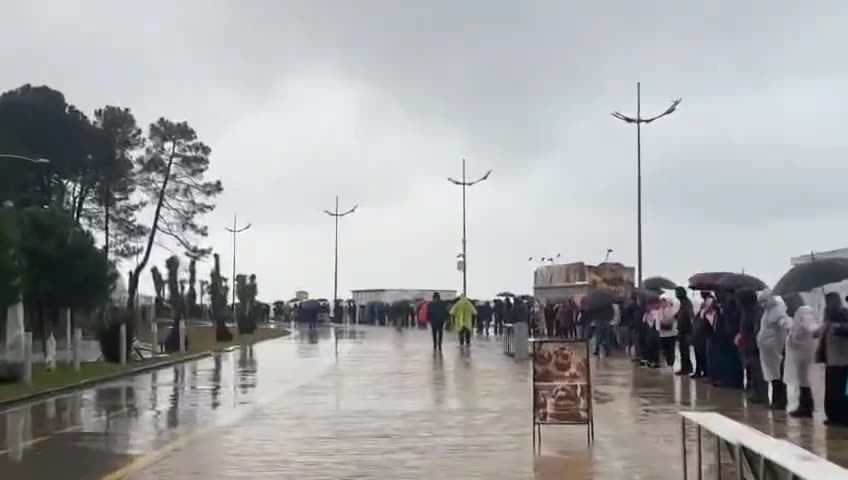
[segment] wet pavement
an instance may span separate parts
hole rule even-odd
[[[773,435],[787,439],[844,466],[848,465],[848,430],[827,429],[820,421],[797,421],[759,406],[747,406],[738,392],[720,390],[664,372],[635,368],[624,358],[595,359],[592,366],[595,397],[595,443],[587,448],[584,426],[543,426],[541,452],[533,453],[529,364],[516,362],[502,354],[499,340],[476,339],[469,353],[462,353],[452,337],[447,337],[443,355],[433,355],[428,332],[368,327],[357,330],[340,330],[338,348],[329,328],[265,342],[256,346],[165,369],[0,413],[0,479],[300,478],[306,479],[404,478],[571,479],[681,479],[679,409],[714,409]]]

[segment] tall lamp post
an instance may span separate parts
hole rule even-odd
[[[617,111],[612,112],[612,116],[627,123],[635,123],[637,127],[637,249],[638,287],[642,286],[643,271],[642,264],[642,207],[641,202],[642,198],[641,187],[642,182],[641,173],[641,125],[650,123],[658,119],[675,112],[677,107],[682,102],[681,98],[673,100],[671,106],[664,112],[654,117],[646,118],[641,118],[641,92],[640,83],[637,81],[637,113],[635,118],[626,116]]]
[[[467,296],[467,247],[466,224],[466,188],[488,179],[493,170],[487,171],[483,176],[473,181],[466,181],[466,159],[462,158],[462,177],[461,181],[450,177],[446,180],[461,187],[462,197],[462,251],[461,255],[462,259],[463,289],[463,296]]]
[[[232,299],[233,317],[235,321],[236,291],[236,259],[237,235],[251,228],[252,224],[250,223],[240,228],[237,225],[237,217],[234,212],[232,228],[226,227],[224,228],[233,234],[233,248],[232,271],[232,283],[231,287],[232,291]]]
[[[335,207],[334,211],[324,210],[324,213],[334,218],[335,228],[334,261],[334,273],[333,296],[333,303],[331,309],[332,315],[335,316],[335,311],[338,300],[338,256],[339,250],[338,246],[339,232],[339,219],[355,212],[359,205],[355,205],[350,209],[344,212],[339,212],[339,199],[338,194],[335,198]],[[334,318],[334,321],[339,320]]]

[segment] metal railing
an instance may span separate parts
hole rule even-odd
[[[735,478],[760,480],[783,479],[793,480],[797,479],[816,480],[848,478],[848,470],[830,462],[788,441],[777,439],[715,412],[681,412],[681,446],[683,473],[683,479],[688,480],[688,456],[686,440],[687,421],[695,425],[696,437],[696,479],[703,480],[703,445],[702,434],[705,429],[715,437],[715,478],[722,479],[722,451],[726,452],[735,468]]]

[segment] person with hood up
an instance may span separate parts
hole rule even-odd
[[[477,313],[476,309],[471,301],[467,297],[463,295],[456,301],[450,311],[450,315],[453,317],[453,321],[458,333],[460,346],[470,346],[471,333],[473,326],[473,320]]]
[[[799,294],[787,299],[788,312],[793,313],[792,320],[785,342],[785,383],[799,389],[798,408],[789,412],[790,416],[798,418],[812,418],[814,407],[814,402],[810,380],[810,370],[814,361],[817,342],[816,338],[819,334],[822,325],[812,307],[805,305]]]
[[[768,290],[763,290],[758,296],[758,300],[763,310],[759,331],[756,337],[756,342],[759,349],[759,357],[764,381],[772,386],[771,408],[779,410],[785,409],[787,404],[787,396],[786,385],[783,381],[782,369],[783,355],[786,339],[786,334],[793,322],[788,315],[786,306],[782,298],[774,295]]]

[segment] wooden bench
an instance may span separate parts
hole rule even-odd
[[[817,480],[829,480],[848,479],[848,470],[830,462],[790,442],[772,437],[720,414],[713,412],[681,412],[681,443],[682,447],[684,480],[688,479],[686,441],[686,421],[692,422],[696,426],[697,434],[697,479],[702,479],[701,431],[706,429],[717,438],[716,449],[717,478],[721,478],[720,464],[722,444],[726,445],[734,458],[739,479],[748,478],[762,479],[769,478],[779,478]]]

